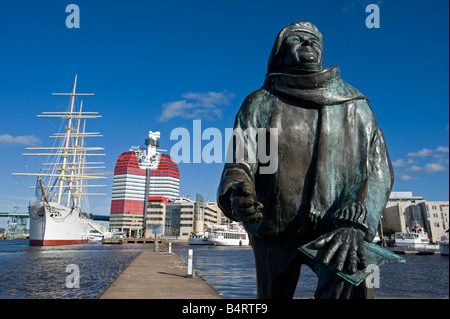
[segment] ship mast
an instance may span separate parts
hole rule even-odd
[[[77,179],[76,183],[77,187],[76,186],[77,193],[75,196],[74,200],[77,204],[78,206],[81,202],[81,197],[84,193],[83,188],[83,179]],[[85,152],[81,152],[79,156],[78,167],[77,167],[79,176],[80,175],[84,175],[85,173],[85,166],[86,162],[85,161],[86,157],[85,156]],[[86,120],[83,123],[83,135],[81,135],[81,148],[85,147],[84,146],[84,137]]]
[[[70,96],[70,105],[67,112],[43,112],[37,117],[54,117],[67,119],[67,125],[61,133],[57,133],[49,137],[56,138],[60,138],[59,147],[28,147],[27,149],[55,151],[46,153],[25,153],[22,155],[29,155],[54,156],[59,157],[59,162],[40,164],[43,165],[50,165],[53,167],[40,169],[40,171],[52,171],[49,173],[13,173],[13,175],[20,175],[37,176],[39,181],[39,187],[31,187],[41,189],[44,201],[48,200],[49,194],[45,194],[45,188],[56,188],[57,192],[55,200],[58,204],[62,204],[63,200],[63,196],[67,196],[67,200],[64,199],[64,205],[70,207],[72,198],[73,207],[78,207],[80,204],[80,197],[83,195],[106,195],[93,193],[85,194],[82,189],[85,187],[104,187],[107,185],[83,185],[83,179],[106,179],[106,177],[93,173],[84,175],[87,169],[103,168],[105,167],[87,166],[89,164],[105,164],[102,162],[86,162],[86,156],[103,156],[106,154],[99,154],[85,153],[89,151],[104,150],[100,147],[84,147],[84,137],[94,137],[103,136],[96,132],[85,132],[85,120],[81,132],[81,119],[94,118],[102,117],[96,112],[82,112],[83,104],[81,101],[79,110],[76,110],[75,97],[85,95],[95,95],[91,93],[76,93],[77,79],[76,75],[72,91],[69,93],[52,93],[52,95],[66,95]],[[56,177],[55,185],[44,185],[41,180],[40,176],[51,177]],[[55,196],[51,192],[49,196]]]
[[[67,202],[66,206],[69,206],[71,197],[73,181],[73,177],[77,160],[77,149],[79,137],[79,133],[75,136],[74,149],[73,160],[70,175],[71,173],[71,177],[69,180],[68,187],[68,191]],[[78,118],[76,132],[78,133],[80,132],[80,128],[82,107],[83,102],[81,100],[79,113],[80,117]],[[61,187],[61,183],[60,186],[60,190],[58,196],[58,200],[60,199]],[[76,206],[76,195],[74,198],[74,206]],[[78,168],[77,173],[80,175],[82,175],[79,169]],[[62,169],[64,169],[64,163],[63,161],[63,165]],[[67,145],[67,141],[66,139],[66,143]],[[78,185],[78,181],[77,179],[77,183]]]
[[[53,95],[71,95],[70,111],[69,112],[68,125],[66,129],[65,143],[62,166],[60,171],[59,184],[59,188],[58,192],[57,203],[60,205],[63,192],[64,180],[65,173],[68,153],[68,149],[71,135],[72,127],[72,121],[73,117],[71,116],[73,113],[75,101],[75,95],[94,95],[92,94],[84,94],[76,93],[77,76],[76,74],[72,93],[53,93]],[[71,180],[69,183],[69,194],[67,204],[69,207],[70,195],[70,191],[71,193],[70,186],[72,182]],[[73,151],[76,152],[76,150]],[[73,171],[72,174],[73,176]]]

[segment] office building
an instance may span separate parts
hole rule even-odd
[[[437,242],[449,227],[449,201],[426,201],[422,196],[413,196],[412,192],[392,192],[387,205],[382,214],[383,230],[384,235],[394,234],[396,232],[406,232],[417,226],[422,227],[427,233],[431,241]]]
[[[139,236],[139,230],[141,232],[144,215],[144,209],[146,202],[146,197],[164,197],[167,201],[172,201],[179,197],[179,192],[180,174],[176,163],[171,159],[170,155],[156,151],[159,144],[160,132],[150,132],[148,137],[145,141],[147,149],[140,147],[133,147],[120,155],[117,161],[114,172],[109,229],[123,229],[127,231],[130,236]],[[145,189],[148,184],[150,189]]]

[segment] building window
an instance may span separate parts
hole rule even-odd
[[[421,216],[420,211],[418,206],[414,205],[415,206],[412,206],[413,213],[413,217],[415,220],[419,220],[422,219]]]

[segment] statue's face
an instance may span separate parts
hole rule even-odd
[[[283,43],[281,48],[284,58],[282,71],[289,72],[315,72],[321,70],[323,61],[322,46],[319,40],[312,34],[304,32],[293,32],[287,36]]]

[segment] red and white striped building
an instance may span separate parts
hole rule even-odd
[[[149,132],[149,136],[146,140],[147,150],[145,150],[140,147],[134,148],[121,154],[117,161],[114,172],[109,229],[120,229],[128,233],[129,236],[134,236],[138,231],[142,229],[145,201],[145,192],[147,173],[147,169],[150,169],[150,176],[149,199],[162,197],[169,201],[172,201],[179,197],[179,191],[180,173],[177,165],[168,154],[159,152],[155,149],[159,144],[159,132]]]

